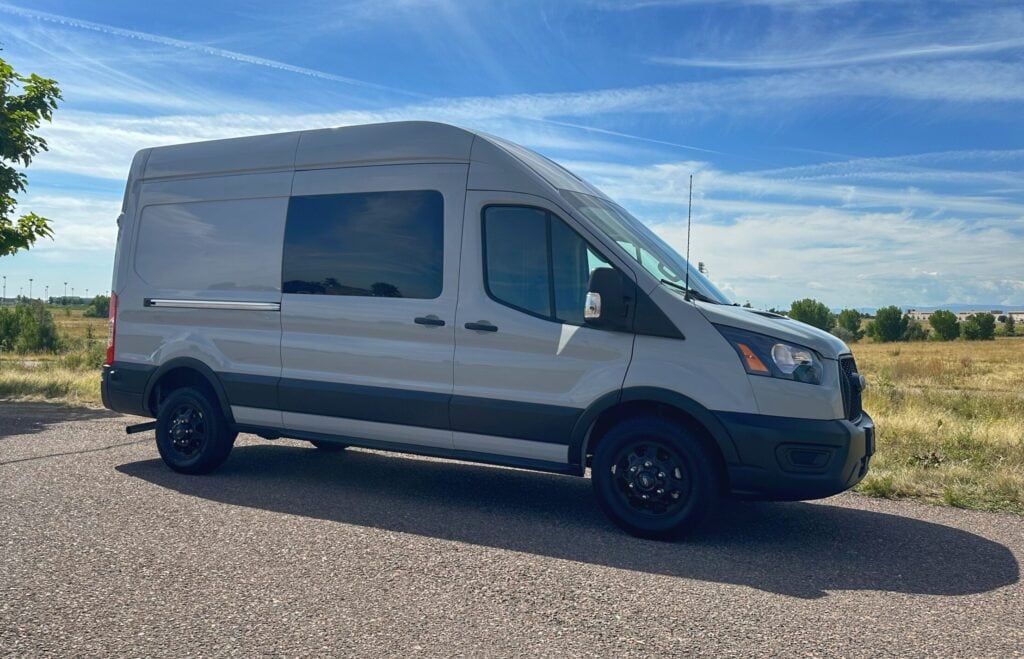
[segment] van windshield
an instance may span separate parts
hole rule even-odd
[[[731,301],[707,278],[642,223],[616,204],[591,195],[561,189],[562,194],[575,208],[618,244],[635,260],[657,279],[677,288],[684,287],[687,268],[689,269],[689,286],[695,297],[720,304],[729,305]]]

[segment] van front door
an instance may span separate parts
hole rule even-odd
[[[448,449],[453,448],[447,410],[453,386],[453,338],[458,281],[458,263],[467,165],[380,166],[296,172],[284,239],[280,400],[285,428],[304,432]]]
[[[609,267],[610,261],[584,237],[585,230],[568,222],[555,205],[532,195],[470,191],[467,196],[456,329],[455,371],[451,418],[455,448],[484,454],[497,454],[555,465],[568,463],[571,431],[583,410],[599,397],[621,389],[632,352],[633,334],[590,328],[583,323],[583,312],[590,272],[596,267]]]

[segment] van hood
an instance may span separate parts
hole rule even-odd
[[[837,359],[839,355],[846,354],[851,351],[844,342],[833,335],[810,325],[768,312],[734,306],[730,306],[694,301],[695,306],[713,324],[729,326],[754,332],[814,349],[823,357],[830,359]]]

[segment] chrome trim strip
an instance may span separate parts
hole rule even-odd
[[[280,311],[280,302],[256,302],[234,301],[191,299],[156,299],[146,298],[143,306],[149,307],[230,310],[269,311]]]

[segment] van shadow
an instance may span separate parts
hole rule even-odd
[[[60,404],[44,402],[27,402],[0,400],[0,438],[39,433],[54,425],[68,422],[85,421],[96,419],[118,417],[118,414],[109,410],[83,407],[72,407]]]
[[[432,537],[648,573],[738,585],[801,598],[819,598],[831,590],[871,590],[938,595],[961,595],[987,592],[1019,581],[1019,565],[1007,547],[959,529],[899,516],[822,504],[794,503],[725,503],[718,518],[683,542],[667,543],[632,539],[605,520],[593,501],[589,480],[469,464],[432,461],[354,450],[334,454],[288,445],[237,446],[227,463],[214,475],[198,477],[173,473],[157,459],[119,465],[117,471],[181,493],[229,504]]]

